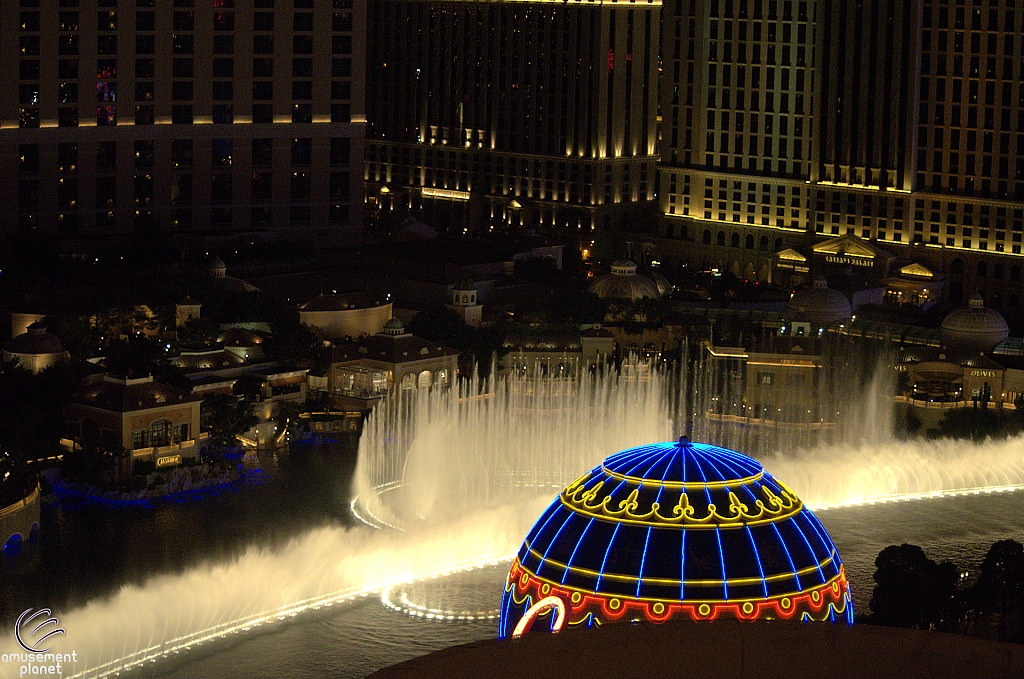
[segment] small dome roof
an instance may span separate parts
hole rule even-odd
[[[766,471],[759,462],[735,451],[690,441],[684,437],[677,442],[651,444],[616,453],[568,486],[545,511],[529,533],[511,568],[502,605],[498,636],[512,636],[535,602],[556,596],[567,624],[643,619],[660,622],[671,619],[714,620],[718,618],[807,620],[853,623],[852,601],[841,558],[823,526],[791,490]]]
[[[457,282],[453,289],[453,290],[458,291],[475,291],[476,287],[472,280],[467,278],[463,278]]]
[[[842,292],[829,288],[827,282],[823,279],[816,279],[812,287],[797,290],[786,305],[785,316],[792,321],[798,314],[804,314],[809,322],[818,326],[824,327],[836,321],[850,319],[852,312],[851,303]]]
[[[401,321],[397,317],[393,317],[385,323],[382,332],[382,334],[395,336],[405,334],[405,328]]]
[[[213,270],[222,269],[226,269],[226,265],[224,261],[218,257],[218,258],[213,259],[210,263],[208,268],[212,271]]]
[[[985,307],[982,296],[976,292],[970,299],[968,307],[954,310],[947,315],[941,325],[941,336],[943,344],[950,349],[973,352],[981,352],[989,350],[1008,336],[1009,330],[1005,318],[996,311]]]
[[[590,285],[588,291],[604,299],[624,299],[635,300],[643,298],[657,298],[661,296],[658,286],[654,280],[645,276],[637,275],[637,265],[629,260],[617,260],[611,264],[611,273],[601,276]]]
[[[8,353],[32,355],[55,354],[63,354],[65,349],[61,340],[56,336],[47,332],[47,328],[38,322],[30,325],[27,332],[16,337],[8,343],[7,348]]]

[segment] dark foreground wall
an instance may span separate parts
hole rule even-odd
[[[721,621],[712,623],[612,624],[593,630],[570,630],[554,635],[538,633],[516,641],[486,641],[450,648],[378,671],[370,679],[490,678],[538,678],[637,679],[641,677],[739,679],[936,679],[968,677],[975,679],[1024,677],[1024,647],[940,633],[862,625],[851,627]]]

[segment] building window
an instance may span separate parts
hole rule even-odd
[[[177,124],[193,124],[193,109],[192,105],[186,104],[176,104],[172,106],[172,123]]]
[[[292,123],[308,123],[312,122],[312,104],[293,104],[292,115]]]
[[[146,430],[137,430],[132,432],[132,446],[133,450],[136,450],[149,447],[149,432]]]
[[[253,104],[252,111],[252,122],[257,124],[261,123],[264,124],[273,122],[272,104]]]
[[[111,105],[106,106],[98,106],[96,110],[96,126],[116,126],[116,107]]]
[[[212,118],[214,124],[228,124],[233,122],[233,104],[214,104],[212,108]]]
[[[150,444],[155,447],[166,446],[170,444],[171,430],[171,423],[167,420],[159,420],[151,424],[150,431]]]

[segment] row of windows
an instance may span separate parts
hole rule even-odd
[[[155,217],[153,209],[144,207],[139,209],[121,211],[102,209],[94,213],[72,212],[61,212],[56,215],[57,225],[61,230],[73,233],[82,228],[95,228],[100,231],[113,231],[119,228],[133,228],[137,231],[152,229],[157,225],[159,219],[167,219],[174,228],[181,229],[207,225],[220,228],[271,227],[308,227],[312,225],[313,208],[309,205],[291,205],[279,207],[276,211],[270,205],[257,205],[244,212],[230,206],[216,206],[204,208],[178,207],[164,211],[167,215],[162,218]],[[350,223],[350,206],[346,204],[331,204],[326,207],[327,226],[344,226]],[[28,211],[18,215],[19,228],[25,231],[37,229],[40,225],[40,214]],[[317,221],[317,226],[325,226]]]
[[[119,176],[100,176],[95,179],[94,190],[95,203],[92,210],[113,210],[118,204]],[[231,173],[213,173],[209,179],[210,200],[214,203],[230,203],[233,199],[233,188],[236,182],[236,177]],[[79,183],[77,177],[62,177],[57,180],[57,207],[61,210],[81,209],[79,202]],[[313,195],[311,174],[307,172],[292,172],[286,181],[289,191],[289,201],[293,203],[310,201]],[[194,199],[193,174],[174,174],[170,181],[170,204],[190,204]],[[251,188],[251,203],[272,203],[273,176],[270,171],[252,173],[248,178]],[[140,174],[135,176],[130,184],[133,206],[140,207],[152,204],[154,196],[154,176],[150,174]],[[40,180],[19,180],[18,189],[18,206],[24,212],[40,209]],[[350,176],[347,171],[329,172],[326,197],[330,201],[346,200],[350,195]],[[243,176],[237,179],[242,180],[247,179]]]
[[[195,35],[175,32],[172,36],[172,50],[174,55],[190,55],[195,53]],[[96,38],[96,54],[102,56],[115,56],[119,54],[117,35],[99,34]],[[75,56],[79,54],[79,35],[60,35],[57,40],[58,54],[62,56]],[[39,56],[41,52],[40,36],[21,36],[19,53],[21,57]],[[155,34],[136,35],[134,50],[134,54],[147,55],[156,53]],[[257,34],[253,36],[253,54],[274,54],[274,35]],[[309,35],[293,35],[291,53],[296,54],[314,54],[313,37]],[[331,39],[331,54],[352,54],[352,35],[334,35]],[[213,54],[234,54],[234,35],[215,35],[213,42]]]
[[[57,75],[60,81],[75,80],[80,78],[79,59],[60,59],[58,63]],[[233,78],[236,76],[233,58],[213,58],[212,63],[212,76],[222,78]],[[191,78],[195,76],[193,58],[174,58],[171,63],[173,78]],[[36,60],[21,60],[19,67],[19,79],[25,81],[41,79],[40,61]],[[96,67],[96,80],[116,79],[117,75],[117,59],[98,59]],[[135,79],[151,79],[155,77],[156,63],[154,58],[137,58],[135,62]],[[331,78],[351,78],[351,57],[334,57],[331,62]],[[302,57],[292,59],[292,76],[297,77],[313,77],[313,58]],[[254,78],[270,78],[274,76],[273,59],[257,58],[252,61],[253,69],[252,74]],[[38,91],[38,83],[24,83],[20,86]]]
[[[932,7],[939,2],[934,2],[925,6],[923,14],[923,27],[928,28],[944,28],[982,30],[986,29],[995,31],[1002,30],[1011,30],[1015,25],[1015,13],[1012,7],[1012,1],[1008,3],[1009,7],[1004,11],[1005,24],[999,24],[999,8],[990,6],[987,16],[988,20],[987,24],[982,23],[987,14],[977,7],[969,11],[962,5],[950,12],[949,5],[949,0],[942,0],[940,7]]]
[[[172,106],[170,123],[174,124],[187,125],[194,124],[196,115],[192,104],[176,104]],[[249,120],[255,124],[267,124],[276,122],[272,104],[252,104]],[[234,104],[213,104],[211,110],[211,120],[213,124],[230,124],[235,122]],[[118,108],[112,104],[96,107],[95,125],[100,126],[116,126],[118,122]],[[291,106],[290,121],[294,123],[313,123],[313,104],[296,103]],[[156,120],[153,105],[138,104],[129,115],[133,115],[135,125],[154,125]],[[79,109],[75,107],[58,107],[58,127],[75,127],[80,124]],[[330,104],[330,123],[351,123],[351,106],[349,102]],[[38,107],[20,108],[19,117],[19,125],[23,128],[39,128],[41,119]]]
[[[813,18],[813,8],[809,8],[809,3],[805,0],[797,2],[789,0],[712,0],[709,9],[709,14],[713,17],[745,19],[749,18],[758,19],[793,21],[795,16],[797,21],[805,22]],[[694,11],[696,3],[691,1],[690,8],[691,15]]]
[[[313,157],[313,146],[311,137],[279,141],[279,147],[284,143],[290,149],[290,164],[297,167],[310,165]],[[192,139],[177,139],[171,141],[171,166],[176,169],[186,169],[194,166],[194,147]],[[118,150],[116,142],[99,142],[90,154],[95,158],[97,171],[115,171],[117,167]],[[253,168],[270,167],[273,161],[274,139],[270,138],[251,139],[251,164]],[[229,167],[233,164],[235,139],[212,139],[211,144],[211,164],[216,167]],[[57,168],[60,173],[73,173],[78,169],[79,149],[77,143],[59,143],[57,147]],[[40,168],[40,146],[36,144],[20,144],[18,159],[19,171],[24,174],[37,173]],[[350,162],[350,139],[346,137],[330,138],[328,161],[331,166],[344,166]],[[134,143],[134,168],[139,169],[152,169],[154,165],[155,140],[139,140]]]
[[[289,4],[295,9],[314,9],[314,0],[293,0],[289,3],[285,0],[284,4]],[[256,9],[275,9],[275,0],[252,0],[252,6]],[[235,8],[235,0],[213,0],[212,4],[214,8],[219,10]],[[129,0],[129,4],[139,8],[152,8],[156,6],[156,0]],[[352,0],[332,0],[333,9],[353,9]],[[186,9],[195,7],[195,0],[174,0],[172,7]],[[20,0],[20,8],[39,8],[41,4],[40,0]],[[79,0],[59,0],[59,8],[75,8],[80,6]],[[102,7],[118,8],[118,0],[97,0],[97,6]],[[278,9],[283,9],[279,5]]]

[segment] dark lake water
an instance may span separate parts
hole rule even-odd
[[[286,455],[264,457],[260,471],[238,486],[207,493],[198,498],[154,502],[148,506],[113,506],[66,500],[43,508],[42,539],[16,556],[0,556],[0,619],[13,621],[24,607],[46,605],[58,610],[75,607],[129,583],[140,584],[154,574],[178,572],[238,554],[250,543],[277,545],[313,526],[348,525],[348,481],[354,468],[356,443],[353,438],[321,446],[297,445]],[[384,666],[451,645],[494,637],[497,629],[495,620],[454,623],[423,620],[388,608],[375,596],[213,643],[129,675],[172,679],[221,678],[358,678]],[[998,539],[1013,538],[1024,542],[1024,492],[924,500],[830,510],[818,514],[843,556],[858,609],[866,611],[872,587],[873,561],[884,546],[906,542],[922,545],[931,558],[952,560],[965,570],[975,570],[988,547]],[[407,589],[407,599],[426,608],[487,612],[499,603],[505,570],[496,566]]]

